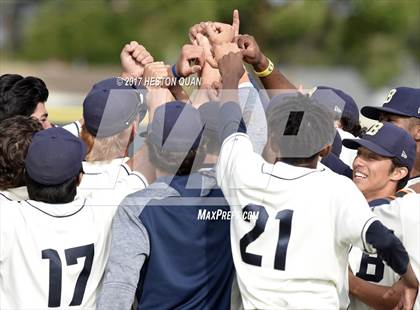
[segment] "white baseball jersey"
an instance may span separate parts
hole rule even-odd
[[[378,258],[376,254],[372,255],[364,253],[359,249],[353,247],[350,252],[349,257],[349,264],[353,272],[356,276],[365,280],[379,285],[386,286],[391,286],[399,280],[400,276],[393,271],[388,265],[379,258]],[[349,309],[354,310],[375,310],[358,299],[350,295],[350,305]],[[388,228],[392,228],[390,226],[386,225]]]
[[[28,194],[26,186],[22,186],[20,187],[12,188],[2,191],[0,191],[0,204],[3,200],[3,202],[12,201],[17,201],[24,200],[28,199]]]
[[[84,173],[81,184],[77,189],[78,196],[85,196],[93,193],[99,196],[107,195],[108,196],[114,196],[118,195],[122,199],[118,200],[113,198],[111,199],[117,204],[127,195],[136,191],[144,189],[148,186],[147,180],[141,173],[134,171],[125,163],[129,158],[119,158],[106,162],[83,162],[83,167]],[[15,201],[25,200],[29,199],[27,188],[23,185],[22,187],[12,188],[4,191],[0,191],[0,202]]]
[[[410,257],[410,262],[418,279],[420,275],[420,194],[411,193],[393,200],[388,204],[378,206],[373,209],[374,214],[402,241]],[[359,277],[373,283],[385,286],[391,286],[400,279],[400,276],[375,255],[364,255],[357,249],[352,249],[349,258],[350,265],[354,273]],[[351,297],[350,309],[355,310],[373,309],[354,297]],[[420,309],[419,298],[417,298],[415,309]]]
[[[353,163],[354,160],[357,155],[357,150],[350,149],[344,146],[342,146],[342,148],[341,153],[339,157],[347,166],[352,167]],[[345,131],[340,128],[336,128],[338,133],[339,133],[341,140],[346,139],[354,139],[357,137],[355,137],[350,133]]]
[[[77,120],[73,122],[66,125],[62,126],[63,129],[65,129],[77,137],[79,137],[80,136],[81,128],[82,127],[79,121]]]
[[[408,180],[406,187],[408,187],[415,184],[420,183],[420,176],[416,176],[418,177],[414,177]]]
[[[78,193],[88,193],[93,191],[98,192],[109,192],[110,189],[115,191],[120,190],[126,191],[129,193],[139,190],[141,190],[148,186],[147,180],[141,173],[131,170],[129,166],[125,163],[129,158],[119,158],[109,161],[83,162],[83,166],[84,174],[80,185],[78,188]]]
[[[231,235],[232,251],[240,289],[245,309],[339,309],[339,293],[347,278],[348,250],[351,243],[368,251],[373,252],[365,240],[365,232],[375,218],[363,196],[350,179],[338,175],[325,168],[313,169],[293,166],[278,162],[274,165],[265,162],[262,157],[254,152],[248,135],[240,133],[235,133],[227,138],[223,143],[217,167],[217,175],[218,181],[233,212],[231,222]]]
[[[56,309],[95,309],[96,298],[109,253],[111,224],[117,205],[94,201],[87,199],[77,199],[71,203],[63,204],[48,204],[30,200],[19,202],[10,202],[0,204],[0,309],[45,309],[54,307]]]

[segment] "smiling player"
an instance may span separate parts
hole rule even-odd
[[[217,167],[217,179],[233,212],[259,211],[258,219],[249,221],[233,218],[231,222],[231,246],[244,308],[251,309],[339,309],[339,294],[347,267],[348,251],[350,244],[354,244],[369,252],[375,252],[375,248],[407,283],[407,294],[403,297],[408,308],[414,301],[418,285],[406,253],[398,239],[375,218],[368,208],[367,202],[351,181],[317,165],[320,156],[328,155],[334,136],[333,121],[329,113],[305,96],[292,97],[282,104],[269,107],[268,118],[269,146],[277,159],[274,164],[268,163],[254,151],[241,119],[241,112],[234,95],[229,96],[232,90],[237,89],[243,67],[241,55],[230,53],[219,60],[219,69],[222,76],[223,90],[227,90],[220,112],[220,137],[223,142]],[[334,187],[341,191],[330,191]]]
[[[406,131],[390,123],[377,123],[370,128],[368,132],[359,139],[344,139],[342,144],[351,149],[357,149],[357,155],[353,164],[353,181],[364,195],[371,207],[386,204],[395,199],[394,195],[404,195],[406,191],[395,193],[404,187],[408,180],[410,171],[414,164],[416,153],[416,143]],[[367,309],[388,307],[390,302],[393,307],[398,300],[386,300],[382,297],[383,293],[372,290],[372,285],[362,282],[362,280],[389,286],[395,283],[400,278],[376,255],[363,254],[360,250],[353,248],[350,253],[349,260],[352,271],[359,278],[355,278],[350,275],[351,309]],[[412,199],[402,201],[398,198],[398,205],[414,203]],[[412,226],[411,231],[415,230],[416,226]],[[405,233],[404,237],[408,238],[409,234]],[[395,224],[389,227],[394,228]]]

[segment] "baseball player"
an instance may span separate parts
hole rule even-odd
[[[359,119],[359,110],[353,98],[349,95],[341,90],[330,87],[319,86],[311,93],[311,98],[324,105],[334,113],[336,119],[334,123],[337,131],[341,139],[351,139],[360,136],[361,130]],[[356,151],[343,147],[340,152],[339,157],[346,165],[351,166],[356,155]]]
[[[134,86],[119,85],[117,78],[109,78],[95,84],[87,95],[83,103],[83,116],[84,122],[81,133],[81,138],[87,145],[88,150],[86,160],[83,164],[85,175],[79,188],[79,192],[87,193],[91,191],[104,192],[114,189],[131,189],[126,194],[146,187],[148,182],[145,176],[140,172],[132,170],[128,163],[128,148],[136,135],[139,122],[143,119],[147,110],[144,88],[138,88]]]
[[[418,279],[420,276],[420,250],[419,246],[420,242],[420,214],[419,210],[420,202],[420,195],[417,193],[411,193],[400,198],[392,200],[389,204],[385,204],[374,208],[373,211],[375,215],[389,227],[393,230],[396,236],[401,239],[409,254],[411,263],[414,271]],[[420,299],[418,295],[414,309],[420,309]],[[397,281],[399,290],[396,291],[400,294],[400,287]],[[394,288],[398,286],[394,284]]]
[[[253,220],[234,217],[231,222],[231,240],[233,257],[243,301],[245,308],[283,309],[339,309],[339,293],[347,269],[348,249],[351,243],[371,253],[378,252],[402,278],[407,285],[406,306],[411,307],[417,294],[418,282],[409,263],[408,256],[400,241],[372,214],[364,197],[351,181],[326,169],[317,169],[318,158],[327,154],[334,137],[334,126],[330,114],[304,97],[289,98],[286,102],[272,106],[267,113],[269,133],[268,143],[277,157],[276,164],[270,164],[254,152],[241,120],[240,110],[237,104],[227,100],[238,100],[233,95],[225,94],[221,111],[221,138],[223,142],[217,168],[217,179],[232,210],[243,213],[256,212],[259,216]],[[224,89],[235,90],[242,72],[242,56],[231,53],[219,60],[219,67],[222,77]]]
[[[390,123],[376,123],[359,139],[343,139],[343,144],[351,149],[356,149],[358,153],[353,165],[353,180],[364,195],[371,207],[386,203],[394,199],[396,195],[403,196],[408,191],[401,191],[396,194],[397,190],[402,189],[406,184],[411,170],[414,164],[416,153],[416,143],[406,131]],[[364,254],[359,249],[355,248],[350,251],[349,261],[352,271],[359,279],[350,276],[351,309],[372,309],[368,306],[376,308],[394,307],[398,300],[384,299],[381,292],[377,293],[371,289],[372,285],[365,283],[361,279],[389,287],[397,281],[399,277],[375,255]],[[409,256],[415,261],[419,261],[412,251]],[[402,202],[396,202],[401,206]],[[386,225],[392,229],[394,225],[390,226]]]
[[[87,149],[81,140],[62,128],[50,128],[36,133],[33,137],[25,160],[26,178],[29,200],[17,202],[12,201],[0,204],[0,309],[44,309],[48,308],[69,309],[95,309],[99,285],[103,276],[109,250],[109,233],[112,220],[118,204],[107,196],[104,200],[92,200],[91,198],[76,196],[76,189],[82,176],[82,161]]]
[[[36,77],[23,77],[17,74],[5,74],[0,76],[0,122],[15,115],[32,116],[39,120],[44,128],[49,128],[52,126],[48,119],[48,113],[46,109],[45,104],[49,96],[49,92],[43,80]]]
[[[411,172],[407,186],[420,182],[420,99],[420,88],[398,87],[390,91],[382,107],[365,106],[361,110],[361,114],[371,119],[378,120],[382,122],[391,122],[409,132],[417,144],[416,156],[416,160]]]
[[[190,105],[178,101],[168,103],[157,108],[148,130],[147,143],[151,162],[157,171],[158,179],[146,189],[130,195],[123,200],[113,221],[111,250],[103,285],[98,304],[98,310],[109,309],[131,309],[134,300],[138,301],[138,309],[229,309],[233,272],[233,264],[230,248],[229,230],[230,224],[228,220],[215,216],[219,209],[226,214],[229,208],[220,190],[215,188],[216,180],[207,173],[201,174],[196,171],[205,157],[199,143],[203,127],[199,112]],[[202,212],[215,215],[211,219],[206,217],[199,219]]]
[[[24,200],[29,198],[25,184],[24,172],[25,164],[24,160],[30,143],[32,139],[33,134],[43,129],[42,126],[38,120],[34,118],[25,116],[18,115],[4,120],[0,122],[0,145],[2,146],[0,149],[0,204],[2,201],[19,200]]]
[[[360,254],[358,256],[353,248],[350,254],[350,263],[353,262],[354,268],[353,272],[360,273],[356,276],[350,274],[350,284],[351,300],[350,309],[379,309],[392,308],[396,303],[401,293],[400,277],[393,272],[381,260],[374,256],[370,256],[363,261]],[[418,278],[420,275],[420,251],[419,247],[420,241],[420,216],[419,212],[420,200],[420,195],[416,193],[410,193],[398,198],[372,208],[374,213],[385,225],[391,229],[394,233],[403,243],[408,252],[413,269]],[[396,293],[390,297],[384,298],[384,293],[388,290],[391,285]],[[414,309],[420,309],[419,296],[417,297]]]
[[[18,115],[27,116],[31,116],[37,119],[42,124],[43,128],[48,128],[55,126],[49,120],[46,104],[49,94],[48,88],[42,79],[30,76],[24,77],[17,74],[5,74],[0,77],[0,121]],[[80,134],[81,122],[78,120],[62,127],[77,136]]]

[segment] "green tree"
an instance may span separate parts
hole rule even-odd
[[[38,13],[25,28],[22,44],[18,54],[26,59],[39,60],[54,58],[66,61],[80,61],[94,64],[109,63],[118,63],[119,59],[118,55],[123,45],[131,40],[137,40],[146,46],[156,58],[174,62],[181,46],[188,41],[187,33],[190,26],[200,21],[215,20],[230,23],[233,9],[238,7],[241,18],[241,33],[248,33],[254,35],[261,46],[274,61],[281,64],[320,65],[334,66],[339,65],[356,67],[372,86],[380,86],[390,81],[402,71],[405,58],[413,59],[418,65],[420,61],[420,0],[357,0],[301,1],[269,0],[214,1],[162,0],[137,1],[109,0],[51,0],[42,2]]]

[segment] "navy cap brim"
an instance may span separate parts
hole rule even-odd
[[[350,149],[357,149],[360,147],[364,147],[377,154],[386,157],[390,157],[390,158],[394,157],[394,155],[385,149],[370,141],[363,139],[343,139],[342,144],[346,147]]]
[[[361,109],[361,114],[366,117],[370,119],[377,120],[379,120],[380,113],[382,112],[406,117],[410,117],[413,116],[394,109],[385,107],[376,107],[366,106]]]

